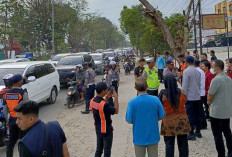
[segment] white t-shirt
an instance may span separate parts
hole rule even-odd
[[[201,96],[205,96],[205,74],[203,70],[201,69],[200,68],[200,67],[195,68],[201,73],[201,86],[200,90]]]

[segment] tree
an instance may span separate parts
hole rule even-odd
[[[178,53],[182,53],[186,52],[189,38],[189,32],[191,29],[192,25],[189,25],[190,16],[192,4],[193,4],[194,0],[190,0],[188,7],[187,12],[183,11],[184,17],[184,25],[179,27],[184,27],[184,31],[183,38],[184,39],[180,40],[180,37],[175,39],[172,34],[169,28],[160,14],[158,10],[153,7],[147,0],[139,0],[143,5],[144,7],[145,5],[144,15],[153,21],[154,21],[154,25],[159,28],[160,28],[164,36],[165,40],[167,40],[169,46],[175,58],[177,59]],[[193,13],[196,14],[196,13],[197,12]]]

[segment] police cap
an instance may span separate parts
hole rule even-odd
[[[92,63],[88,63],[88,67],[92,67],[94,65]]]
[[[192,56],[187,56],[185,59],[186,62],[189,63],[194,63],[194,57]]]
[[[172,60],[170,60],[166,61],[166,63],[167,65],[172,64],[174,64]]]
[[[153,63],[154,61],[154,59],[152,58],[146,59],[146,62],[149,63]]]
[[[19,82],[23,79],[22,75],[18,74],[17,74],[12,77],[10,82],[13,84]]]

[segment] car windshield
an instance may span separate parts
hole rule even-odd
[[[25,69],[20,69],[16,68],[18,69],[13,68],[15,69],[11,68],[13,69],[7,68],[0,68],[0,86],[4,86],[4,82],[2,78],[6,75],[9,74],[14,74],[12,75],[19,74],[23,75],[23,73]]]
[[[66,56],[64,56],[58,55],[60,56],[57,55],[53,57],[52,61],[59,61],[64,57]]]
[[[102,59],[102,55],[91,55],[94,61],[101,61]]]
[[[64,58],[59,61],[57,65],[75,65],[82,64],[82,58],[80,57],[66,57],[68,58]]]
[[[114,57],[114,53],[105,53],[107,57]]]

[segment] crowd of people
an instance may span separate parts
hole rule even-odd
[[[138,96],[129,102],[126,117],[127,122],[133,125],[133,140],[135,147],[135,153],[137,157],[145,157],[146,149],[149,157],[154,157],[158,156],[158,144],[160,140],[160,135],[164,136],[164,140],[166,147],[166,157],[174,157],[175,137],[177,141],[180,157],[188,157],[189,152],[188,145],[188,140],[195,140],[198,138],[204,138],[201,133],[202,130],[207,129],[207,120],[210,122],[218,157],[232,157],[232,136],[230,126],[230,119],[232,115],[232,99],[231,95],[232,89],[232,79],[231,75],[232,65],[232,58],[226,60],[227,70],[227,74],[225,71],[225,65],[223,61],[217,59],[213,50],[210,52],[211,60],[208,60],[207,54],[202,54],[201,58],[196,50],[192,57],[189,52],[178,56],[180,67],[176,68],[174,65],[174,61],[168,52],[165,52],[164,57],[157,53],[156,69],[154,59],[147,59],[148,68],[144,68],[145,59],[140,59],[140,63],[135,72],[135,87],[138,92]],[[160,83],[164,83],[165,88],[158,93]],[[223,136],[225,136],[228,153],[226,155]],[[160,132],[158,126],[158,120],[162,120]],[[138,69],[145,71],[138,73]]]

